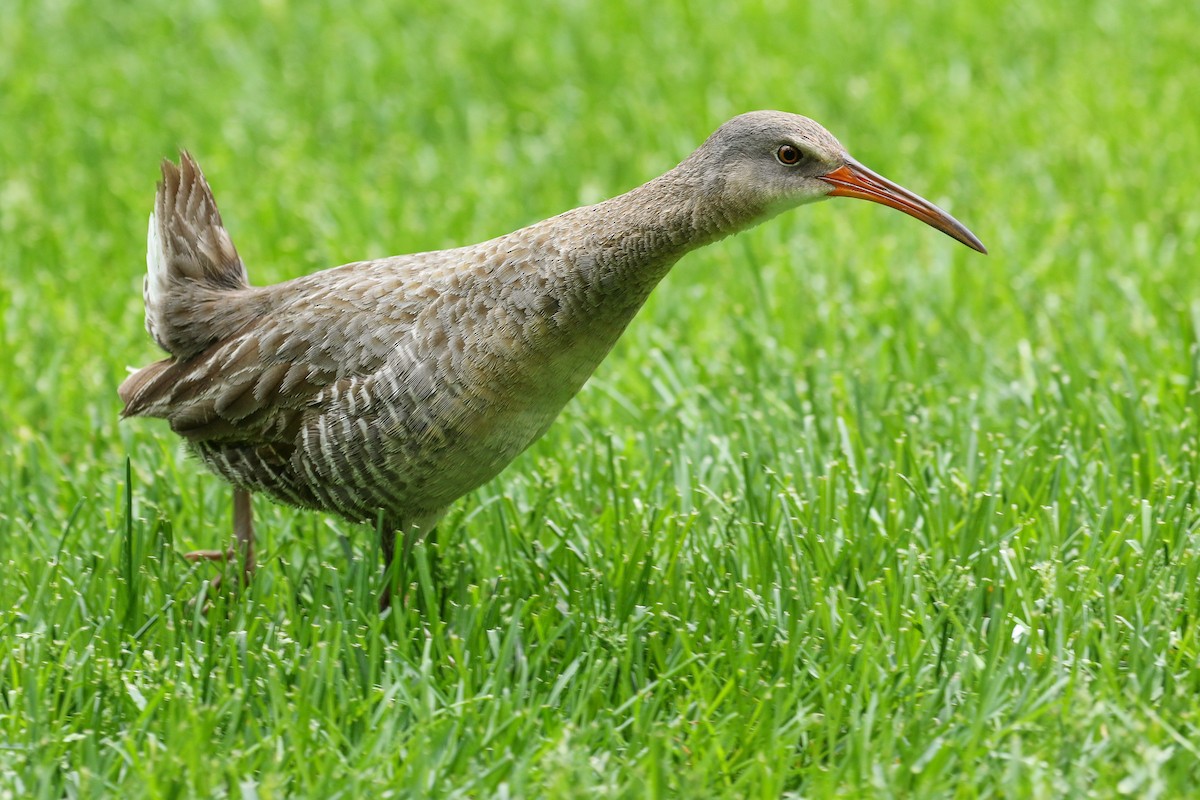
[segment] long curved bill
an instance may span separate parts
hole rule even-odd
[[[846,164],[824,175],[819,178],[834,187],[829,196],[858,198],[878,203],[901,211],[925,223],[977,251],[986,254],[987,250],[980,240],[963,225],[949,214],[928,201],[881,176],[852,158],[846,157]]]

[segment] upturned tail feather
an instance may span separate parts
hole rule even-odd
[[[241,294],[250,289],[246,269],[223,223],[211,190],[197,162],[184,150],[178,166],[165,158],[162,164],[162,181],[158,183],[154,210],[149,219],[147,239],[147,272],[144,282],[145,326],[155,342],[174,358],[140,369],[124,381],[117,391],[125,405],[123,415],[138,415],[137,400],[169,365],[191,358],[230,333],[230,328],[243,315],[236,311]]]

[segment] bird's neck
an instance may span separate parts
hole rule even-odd
[[[619,296],[639,307],[649,293],[683,255],[759,222],[762,213],[726,202],[719,186],[700,184],[693,169],[685,163],[653,180],[626,193],[595,205],[578,209],[565,215],[578,230],[587,231],[586,236],[580,238],[573,259],[586,283],[611,301]]]
[[[503,348],[508,369],[501,381],[511,387],[519,377],[538,391],[528,391],[530,401],[546,412],[546,424],[591,375],[655,287],[678,260],[688,252],[753,224],[757,219],[743,209],[740,213],[721,202],[719,189],[695,185],[686,164],[618,197],[590,206],[577,208],[486,245],[488,251],[510,259],[520,252],[536,254],[523,281],[513,281],[518,290],[506,296],[516,307],[507,319],[533,320],[517,335],[491,338]],[[538,314],[527,313],[531,297],[538,307]],[[522,351],[520,359],[511,357],[513,351]]]
[[[627,193],[592,206],[579,208],[539,224],[536,238],[553,242],[557,257],[545,262],[550,271],[543,275],[556,310],[547,330],[555,333],[538,341],[547,348],[546,362],[567,389],[565,398],[573,394],[606,354],[656,286],[679,259],[688,252],[756,223],[761,215],[723,203],[719,187],[697,186],[685,164]]]

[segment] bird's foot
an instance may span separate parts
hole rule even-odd
[[[218,561],[226,563],[239,560],[239,554],[235,548],[230,548],[226,550],[196,550],[184,554],[184,558],[192,562],[205,561]],[[212,602],[208,598],[215,595],[220,589],[223,583],[224,571],[211,579],[208,584],[192,602],[195,603],[205,599],[202,613],[206,614],[211,610]],[[241,567],[241,579],[240,584],[244,586],[248,585],[256,569],[256,566],[252,558],[243,560]]]
[[[225,550],[198,550],[185,553],[183,557],[190,561],[210,560],[213,561],[226,561],[235,559],[237,554],[233,548]]]

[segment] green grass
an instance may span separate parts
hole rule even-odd
[[[848,3],[466,3],[438,10],[425,3],[8,2],[0,28],[0,797],[974,797],[1183,796],[1200,787],[1200,368],[1198,6],[1190,2]],[[901,214],[849,200],[805,208],[688,257],[667,279],[595,377],[547,435],[495,481],[457,504],[440,530],[446,609],[377,616],[378,550],[371,530],[255,500],[264,557],[254,586],[203,618],[183,602],[211,574],[178,556],[228,537],[229,492],[155,422],[117,422],[123,368],[159,357],[141,324],[144,233],[159,159],[185,146],[202,161],[254,282],[269,283],[349,260],[476,241],[631,187],[673,165],[729,115],[763,106],[807,113],[825,123],[868,165],[953,210],[993,251],[985,259]]]

